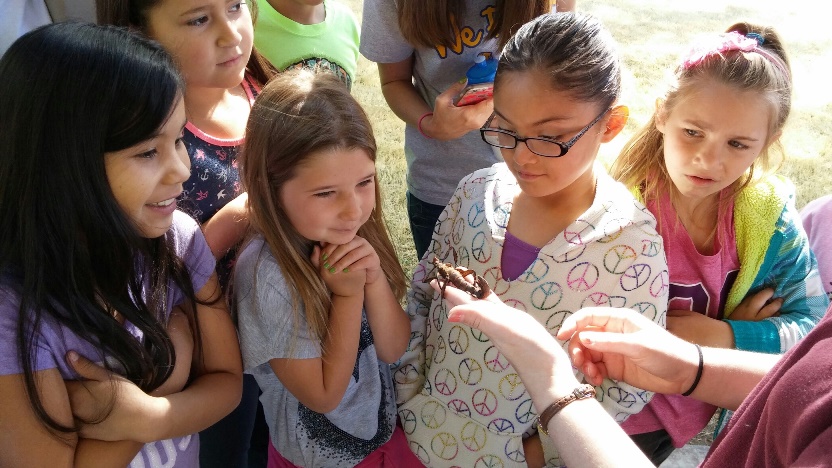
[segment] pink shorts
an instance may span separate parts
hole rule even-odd
[[[357,465],[356,468],[375,468],[379,467],[396,468],[424,468],[424,466],[412,452],[409,447],[405,436],[401,427],[397,424],[390,440],[370,454]],[[267,468],[301,468],[286,459],[269,442]]]

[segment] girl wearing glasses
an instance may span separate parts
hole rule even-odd
[[[822,319],[828,302],[794,202],[794,186],[784,178],[772,175],[770,169],[782,154],[779,139],[790,110],[792,82],[788,59],[779,36],[772,29],[740,23],[695,45],[676,70],[673,86],[660,100],[654,116],[623,150],[612,171],[615,177],[638,192],[657,219],[659,230],[666,241],[670,276],[670,298],[667,328],[675,335],[703,346],[729,348],[768,353],[784,353]],[[678,395],[658,395],[644,412],[626,422],[624,428],[657,465],[706,426],[717,407]]]
[[[473,466],[478,463],[500,461],[503,466],[537,466],[562,464],[548,438],[537,437],[533,404],[516,372],[486,336],[462,324],[446,323],[447,307],[425,280],[431,276],[433,257],[479,272],[503,301],[532,316],[555,334],[566,317],[585,306],[616,306],[634,309],[664,326],[667,295],[667,270],[662,241],[655,229],[655,220],[621,184],[613,181],[595,161],[600,145],[613,139],[627,122],[628,109],[615,103],[620,89],[620,66],[612,38],[594,17],[577,14],[545,15],[523,26],[503,49],[494,86],[494,113],[481,130],[483,140],[500,149],[505,162],[474,172],[462,180],[439,218],[428,253],[416,268],[407,305],[412,330],[410,347],[395,369],[400,418],[412,448],[427,466]],[[606,380],[596,389],[603,406],[619,421],[643,408],[651,394],[622,383]]]
[[[407,164],[407,210],[417,258],[421,259],[428,249],[437,219],[461,178],[473,171],[499,162],[498,154],[478,137],[477,131],[492,112],[492,100],[488,99],[472,105],[456,106],[452,103],[463,89],[466,72],[479,56],[498,56],[502,47],[520,25],[545,12],[574,10],[576,0],[447,0],[438,1],[409,0],[366,0],[364,4],[360,51],[368,59],[377,63],[383,95],[392,111],[405,122],[405,156]]]

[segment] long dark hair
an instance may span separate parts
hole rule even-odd
[[[60,23],[40,28],[17,39],[0,61],[0,189],[0,283],[19,299],[17,341],[26,389],[34,411],[45,425],[64,433],[75,429],[61,425],[46,412],[39,397],[33,371],[39,328],[46,322],[67,327],[80,337],[99,346],[101,361],[148,392],[160,386],[170,374],[175,361],[174,350],[166,329],[166,295],[170,281],[181,289],[193,305],[194,293],[188,272],[173,250],[171,234],[155,239],[144,239],[114,198],[105,173],[104,153],[126,149],[152,137],[166,121],[182,95],[183,84],[169,55],[157,44],[120,28],[78,23]],[[114,316],[115,312],[142,332],[143,340],[136,340]],[[197,338],[199,334],[192,311],[188,317]]]
[[[104,25],[112,25],[132,28],[136,28],[145,33],[147,32],[147,17],[149,10],[158,4],[160,0],[96,0],[96,18],[98,23]],[[258,52],[256,47],[252,46],[251,54],[247,63],[246,70],[259,84],[264,85],[277,74],[276,70],[267,59]],[[245,3],[249,6],[253,23],[256,23],[258,12],[256,0],[249,0]]]

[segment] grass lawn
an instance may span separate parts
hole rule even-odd
[[[781,169],[798,187],[797,207],[829,191],[832,180],[832,89],[828,84],[832,67],[832,40],[826,15],[819,13],[820,5],[803,0],[789,2],[764,0],[673,2],[665,0],[630,0],[608,1],[578,0],[578,9],[598,16],[617,40],[624,65],[624,90],[621,103],[630,106],[631,119],[625,131],[612,142],[602,147],[600,159],[609,165],[632,133],[650,117],[662,82],[692,39],[701,33],[720,32],[735,22],[744,21],[773,26],[782,35],[789,53],[794,77],[793,109],[782,139],[788,158]],[[379,147],[378,164],[388,223],[404,269],[410,272],[416,261],[407,220],[405,200],[405,165],[403,149],[404,124],[390,111],[381,93],[376,66],[362,57],[353,93],[369,114],[374,126]],[[352,7],[360,19],[363,4],[362,0],[340,0]]]

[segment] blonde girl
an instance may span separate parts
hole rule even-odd
[[[670,299],[667,326],[673,334],[700,345],[773,353],[786,352],[822,318],[827,304],[814,259],[794,206],[794,187],[784,178],[769,173],[781,151],[779,139],[790,110],[792,85],[790,66],[780,38],[771,28],[740,23],[695,45],[676,70],[673,86],[659,101],[651,121],[630,141],[614,164],[612,175],[639,194],[656,218],[666,246],[670,275]],[[623,426],[657,464],[705,427],[716,408],[679,395],[657,395],[643,412],[629,419]]]
[[[367,116],[336,76],[303,72],[283,73],[266,86],[252,109],[242,161],[242,177],[249,194],[249,220],[256,234],[241,253],[235,269],[235,294],[245,369],[258,380],[270,434],[269,466],[409,466],[412,461],[400,430],[395,431],[395,403],[389,366],[401,356],[409,340],[408,320],[399,303],[405,292],[405,278],[384,224],[375,165],[376,145]]]
[[[666,262],[654,219],[620,183],[613,181],[595,161],[600,146],[616,137],[627,121],[628,109],[617,102],[622,74],[614,41],[596,18],[586,15],[562,13],[544,15],[522,26],[503,49],[494,86],[494,113],[480,130],[483,141],[500,149],[504,162],[465,176],[438,220],[429,251],[416,268],[406,309],[411,318],[412,344],[394,371],[400,416],[411,447],[427,466],[475,466],[481,460],[507,467],[554,465],[561,463],[548,437],[537,436],[534,407],[515,370],[483,335],[466,326],[446,323],[447,305],[424,280],[431,275],[433,257],[474,270],[487,279],[493,292],[504,302],[527,313],[555,334],[564,319],[579,309],[590,305],[628,307],[663,325],[666,305]],[[643,407],[651,394],[607,379],[596,390],[607,411],[620,421]]]

